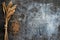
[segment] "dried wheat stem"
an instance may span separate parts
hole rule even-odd
[[[5,22],[5,33],[4,40],[8,40],[8,31],[7,33],[8,21],[6,17]]]

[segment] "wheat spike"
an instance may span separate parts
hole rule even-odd
[[[14,5],[11,9],[11,10],[15,10],[17,5]]]
[[[8,8],[9,8],[13,5],[12,1],[10,1],[7,7]]]
[[[2,3],[3,9],[4,14],[6,10],[6,7],[5,2]]]
[[[9,17],[14,14],[16,7],[16,5],[15,5],[11,8],[9,8],[8,13],[10,14],[7,14],[7,17]]]
[[[7,16],[8,19],[11,15],[13,15],[15,11],[15,10],[13,10],[10,12],[9,13]]]

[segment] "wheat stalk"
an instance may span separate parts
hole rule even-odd
[[[5,2],[2,3],[3,9],[3,11],[5,15],[5,31],[4,40],[8,40],[8,34],[7,30],[8,26],[8,23],[11,17],[11,15],[13,15],[15,11],[16,7],[16,5],[15,5],[12,7],[13,4],[11,0],[10,3],[6,6]]]

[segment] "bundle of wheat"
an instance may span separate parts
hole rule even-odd
[[[3,11],[5,15],[4,14],[5,20],[5,33],[4,40],[8,40],[8,32],[7,31],[8,23],[11,17],[11,15],[13,15],[15,11],[16,7],[16,5],[15,5],[12,7],[13,4],[11,0],[10,3],[6,6],[5,2],[2,3],[3,9]]]

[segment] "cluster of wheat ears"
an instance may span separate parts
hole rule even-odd
[[[8,26],[8,23],[11,18],[11,17],[14,13],[17,5],[13,5],[12,1],[11,0],[7,6],[6,7],[6,3],[4,2],[2,3],[3,9],[5,20],[5,27],[4,25],[5,31],[4,40],[8,40],[8,34],[7,30]],[[17,23],[13,23],[12,25],[15,26],[13,25],[17,26],[15,24]],[[15,30],[17,28],[12,29]],[[17,21],[16,20],[16,22],[17,22]]]

